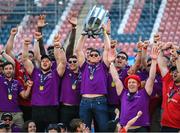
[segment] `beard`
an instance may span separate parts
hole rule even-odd
[[[51,68],[51,66],[50,66],[46,68],[42,68],[41,66],[41,69],[45,72],[49,71]]]
[[[4,74],[6,78],[12,78],[13,77],[13,73],[6,73]]]

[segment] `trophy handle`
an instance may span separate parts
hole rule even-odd
[[[103,18],[103,19],[99,27],[102,27],[102,24],[106,24],[108,21],[109,17],[107,16],[109,16],[109,12],[107,10],[106,13],[102,16],[106,16],[104,17]]]

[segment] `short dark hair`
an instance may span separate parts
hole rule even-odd
[[[119,55],[120,54],[124,54],[126,56],[126,60],[128,60],[128,56],[126,52],[122,51],[121,51],[117,54]]]
[[[2,66],[4,70],[4,66],[5,67],[8,65],[12,65],[14,69],[14,65],[10,62],[5,62]]]
[[[47,55],[43,55],[41,56],[41,60],[43,60],[45,58],[49,59],[51,61],[50,57]]]
[[[91,49],[90,54],[93,52],[99,53],[98,54],[100,57],[100,51],[99,51],[96,49]]]
[[[27,51],[32,54],[34,57],[34,52],[31,50]]]
[[[74,58],[77,59],[77,56],[75,55],[71,55],[68,57],[68,61],[70,58]]]
[[[76,132],[78,127],[80,127],[80,124],[83,123],[84,123],[83,120],[75,118],[76,119],[72,119],[70,123],[70,128],[71,132]]]
[[[57,124],[49,124],[47,129],[48,131],[54,129],[58,131],[59,133],[59,128]]]

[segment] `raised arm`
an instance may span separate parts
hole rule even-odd
[[[54,38],[54,54],[57,64],[57,71],[59,75],[59,76],[63,76],[64,72],[65,72],[66,64],[67,62],[65,53],[62,46],[60,42],[60,37],[61,39],[60,35],[56,35]]]
[[[179,73],[180,71],[180,56],[179,54],[176,60],[176,66]]]
[[[154,81],[156,73],[157,59],[159,54],[159,50],[157,46],[153,46],[151,53],[151,57],[152,61],[149,73],[149,76],[146,83],[145,88],[145,89],[149,96],[150,94],[151,96],[153,89]]]
[[[42,37],[42,36],[40,32],[35,32],[34,37],[35,38],[34,43],[34,57],[36,61],[38,61],[39,64],[41,60],[41,55],[39,45],[40,42],[38,41],[43,38]]]
[[[124,127],[127,132],[128,130],[138,119],[142,114],[142,111],[138,111],[137,115],[133,118],[127,122],[126,126]]]
[[[67,59],[70,55],[73,55],[75,41],[76,33],[77,18],[77,14],[76,13],[72,13],[71,17],[69,18],[68,19],[69,22],[72,26],[71,35],[70,33],[69,43],[66,50],[66,55]]]
[[[28,54],[28,49],[29,51],[28,47],[30,44],[30,39],[28,38],[27,37],[24,41],[23,49],[22,54],[22,59],[24,66],[26,69],[29,75],[30,74],[31,75],[33,71],[34,67],[34,66],[31,60],[29,59]]]
[[[137,49],[138,49],[136,58],[135,62],[133,66],[136,72],[138,70],[141,64],[142,51],[143,47],[143,42],[141,41],[139,41],[137,45]]]
[[[158,58],[157,62],[158,60],[158,66],[160,70],[161,74],[162,78],[163,77],[168,73],[168,69],[167,64],[164,57],[163,56],[163,50],[166,49],[167,45],[166,47],[166,44],[161,43],[159,44],[158,44],[160,51]]]
[[[111,44],[110,39],[108,35],[108,29],[110,29],[111,25],[111,21],[109,20],[106,26],[103,26],[104,40],[104,47],[103,56],[103,60],[107,67],[108,66],[109,67],[110,62],[108,62],[108,51],[110,50],[110,46]]]
[[[15,67],[15,62],[13,58],[7,54],[6,53],[4,49],[1,53],[1,55],[0,59],[4,57],[8,62],[11,62]]]
[[[149,41],[144,41],[142,48],[141,62],[141,66],[144,68],[147,68],[147,49],[149,45]]]
[[[29,97],[33,83],[34,82],[29,80],[25,83],[27,83],[27,89],[22,91],[21,91],[20,95],[23,99],[27,99]]]
[[[12,28],[10,34],[9,38],[6,45],[6,53],[12,57],[12,58],[16,58],[15,57],[13,53],[13,47],[15,35],[17,34],[18,30],[17,26],[16,28]]]
[[[81,67],[85,61],[85,55],[83,51],[83,47],[86,39],[86,36],[82,35],[81,34],[79,41],[78,39],[77,45],[75,51],[76,52],[79,65]]]
[[[38,28],[38,32],[41,33],[42,36],[42,30],[47,24],[45,21],[45,15],[40,15],[38,18],[37,24]],[[38,42],[39,46],[40,52],[41,55],[45,55],[46,53],[43,43],[43,38],[42,37],[38,40],[39,44]]]
[[[117,71],[114,65],[114,63],[111,63],[110,66],[110,72],[114,82],[115,82],[117,94],[120,95],[123,89],[123,83],[122,82],[119,78],[119,76]]]

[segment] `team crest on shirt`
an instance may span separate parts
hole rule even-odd
[[[12,87],[11,86],[12,90],[17,91],[18,90],[17,86],[18,86],[17,82],[14,82],[13,80]],[[6,81],[4,81],[4,84],[8,86],[8,82]]]
[[[158,83],[158,81],[159,80],[155,79],[154,83]]]
[[[4,81],[4,84],[8,85],[7,81]]]

